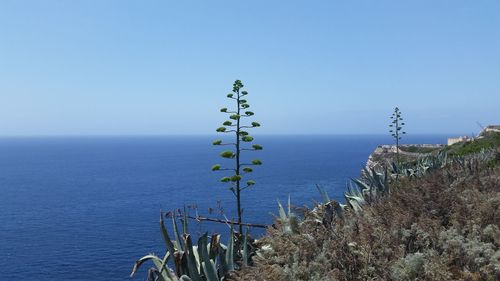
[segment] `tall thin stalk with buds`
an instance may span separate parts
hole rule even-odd
[[[262,146],[257,144],[250,145],[254,140],[245,129],[260,127],[260,124],[256,122],[243,122],[255,114],[251,111],[246,110],[250,107],[245,97],[249,92],[241,90],[244,86],[240,80],[236,80],[233,85],[232,92],[226,96],[235,102],[235,109],[231,110],[227,108],[220,109],[220,112],[227,114],[230,120],[225,121],[216,131],[221,133],[234,134],[234,142],[224,142],[221,140],[215,140],[212,145],[223,146],[231,146],[232,150],[226,150],[220,153],[221,158],[231,159],[233,163],[226,167],[222,167],[220,163],[212,166],[212,171],[228,171],[232,174],[221,178],[221,182],[230,184],[231,187],[229,188],[236,197],[239,232],[242,233],[242,217],[241,192],[256,183],[252,180],[248,180],[243,184],[243,176],[252,172],[252,166],[261,165],[261,160],[255,159],[246,164],[241,157],[243,151],[251,151],[262,150]]]
[[[401,136],[407,132],[403,131],[403,127],[405,124],[402,117],[401,112],[398,107],[395,107],[393,114],[390,116],[391,122],[389,126],[391,135],[394,139],[396,144],[396,151],[397,163],[400,163],[399,150],[399,143],[402,137]]]

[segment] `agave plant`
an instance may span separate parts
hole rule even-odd
[[[447,153],[441,152],[436,155],[431,155],[420,158],[416,161],[403,163],[392,163],[392,172],[394,175],[407,177],[411,179],[412,178],[420,177],[426,174],[431,171],[442,168],[450,162]]]
[[[279,215],[278,220],[280,221],[283,233],[290,234],[295,234],[299,232],[298,229],[298,218],[291,210],[291,206],[290,195],[288,198],[288,204],[287,208],[288,210],[288,214],[285,210],[283,206],[279,200],[277,200],[279,212]]]
[[[250,260],[251,255],[248,240],[248,229],[242,243],[235,244],[235,233],[232,227],[227,245],[220,243],[220,235],[215,234],[210,237],[206,233],[199,237],[196,245],[193,244],[191,235],[187,233],[188,228],[187,219],[184,214],[183,222],[182,237],[179,233],[175,213],[171,216],[174,239],[172,239],[164,224],[163,213],[160,214],[160,230],[167,249],[166,254],[161,258],[153,254],[147,255],[137,260],[132,270],[131,277],[133,277],[139,269],[145,262],[150,261],[155,265],[148,270],[148,281],[218,281],[223,280],[227,274],[243,265],[248,265]],[[173,265],[172,269],[169,265]]]

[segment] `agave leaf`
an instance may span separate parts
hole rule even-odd
[[[161,280],[166,281],[174,281],[169,275],[170,270],[165,266],[167,259],[168,261],[169,253],[167,253],[163,261],[162,259],[161,259],[155,255],[151,254],[143,257],[136,261],[130,277],[133,277],[134,275],[143,263],[147,261],[152,261],[155,265],[157,269],[149,272],[149,276],[154,275],[156,272],[156,276]]]
[[[172,257],[175,252],[175,248],[170,237],[166,228],[164,224],[163,218],[163,214],[164,213],[160,212],[160,227],[163,239],[166,245],[168,252],[170,252],[170,255],[172,255]]]
[[[248,241],[249,229],[247,228],[244,236],[243,243],[243,251],[242,255],[243,263],[244,266],[248,266],[249,255],[248,246]]]
[[[228,245],[226,251],[226,257],[227,269],[228,271],[232,271],[235,269],[234,262],[234,255],[233,257],[234,251],[234,236],[233,238],[234,233],[233,226],[231,226],[230,239],[229,237]]]
[[[291,211],[291,199],[289,194],[288,201],[288,216],[291,216],[292,212]]]
[[[174,243],[175,247],[180,250],[185,251],[185,248],[182,242],[181,241],[176,220],[176,216],[175,211],[172,214],[172,222],[174,233],[175,238]]]
[[[185,242],[187,253],[187,260],[189,275],[194,281],[203,281],[198,271],[199,267],[197,264],[197,261],[195,257],[191,237],[189,234],[183,234],[183,238]]]
[[[212,265],[209,255],[207,247],[208,247],[208,233],[206,233],[201,237],[199,238],[198,243],[198,251],[200,254],[200,259],[203,270],[207,279],[207,281],[218,281],[218,279],[216,271]]]
[[[162,261],[161,266],[159,270],[160,273],[165,280],[169,280],[165,277],[167,277],[173,280],[174,281],[178,281],[178,279],[176,275],[167,265],[168,260],[170,256],[170,253],[167,252],[164,257]]]
[[[320,185],[316,184],[316,187],[322,198],[323,202],[324,203],[326,204],[330,202],[331,201],[327,193]]]
[[[218,253],[220,265],[219,270],[219,276],[223,277],[224,276],[227,274],[228,270],[228,265],[226,259],[227,248],[226,246],[224,250],[224,247],[221,243],[219,246]]]
[[[219,234],[216,234],[212,235],[210,244],[209,245],[209,255],[210,259],[215,260],[218,254],[219,247],[220,241],[220,236]]]
[[[130,275],[130,277],[133,277],[137,271],[142,265],[144,263],[147,261],[156,259],[157,260],[161,263],[161,259],[155,255],[151,254],[141,257],[141,258],[135,262],[134,266]]]
[[[281,219],[282,220],[286,220],[287,218],[286,212],[285,211],[282,205],[279,200],[277,200],[279,211],[279,215]]]
[[[349,200],[347,201],[352,208],[355,212],[356,213],[358,213],[362,211],[362,209],[361,205],[358,201],[354,200]]]
[[[209,257],[207,249],[208,243],[208,234],[206,231],[200,238],[199,236],[198,243],[197,251],[198,253],[198,259],[200,267],[200,272],[202,272],[202,265],[201,267],[202,262],[210,260],[209,259]]]
[[[188,274],[187,263],[186,253],[183,251],[177,251],[174,255],[174,263],[177,275],[177,276],[181,276],[185,274]]]
[[[358,179],[351,179],[359,188],[361,191],[366,190],[370,191],[371,189],[371,187],[369,185]]]
[[[211,260],[206,261],[208,262],[203,261],[202,264],[203,269],[205,273],[205,278],[206,276],[207,281],[219,281],[219,279],[217,275],[215,265],[213,261]]]
[[[186,206],[184,206],[183,219],[183,234],[189,233],[188,232],[188,224],[187,215]]]
[[[347,194],[351,196],[355,196],[358,197],[363,198],[364,201],[363,194],[358,187],[359,186],[353,186],[352,181],[350,181],[348,186],[347,189],[348,190]]]

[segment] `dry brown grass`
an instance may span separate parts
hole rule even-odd
[[[286,235],[275,229],[268,229],[268,235],[259,241],[260,246],[268,247],[255,261],[255,266],[246,268],[230,277],[234,280],[288,280],[292,281],[307,280],[440,280],[500,280],[500,167],[487,168],[483,165],[464,167],[453,165],[416,180],[401,180],[390,195],[366,207],[360,216],[347,210],[344,221],[336,217],[331,223],[318,221],[312,210],[307,210],[300,226],[300,234]],[[317,212],[321,213],[324,206],[319,206]]]

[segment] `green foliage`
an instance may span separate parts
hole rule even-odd
[[[494,148],[500,146],[500,132],[489,132],[478,138],[473,141],[469,142],[457,143],[453,145],[446,148],[446,151],[451,155],[464,156],[475,153],[480,152],[481,150]]]
[[[244,128],[253,128],[261,126],[256,122],[251,122],[251,126],[243,123],[241,111],[249,107],[247,100],[241,97],[248,95],[248,92],[240,90],[245,86],[240,80],[236,80],[233,85],[232,93],[226,96],[234,100],[235,100],[235,109],[229,112],[227,108],[223,108],[222,112],[228,113],[232,114],[228,117],[236,122],[226,121],[222,124],[225,126],[231,126],[230,131],[225,127],[221,127],[217,129],[218,132],[235,133],[235,142],[224,144],[225,145],[234,145],[234,151],[224,151],[219,155],[224,158],[231,159],[235,162],[230,169],[222,169],[220,165],[213,166],[212,171],[223,171],[232,170],[236,173],[227,177],[223,177],[221,181],[227,183],[231,183],[230,189],[236,198],[239,228],[239,233],[242,233],[242,229],[241,224],[242,220],[241,191],[247,187],[256,183],[251,180],[247,180],[247,185],[244,187],[240,185],[243,178],[242,172],[249,173],[253,171],[251,168],[243,166],[254,165],[260,165],[263,163],[259,160],[252,161],[252,164],[244,164],[241,162],[243,157],[242,151],[251,151],[262,150],[262,145],[252,145],[252,149],[244,146],[247,143],[251,143],[254,139],[247,131],[241,130]],[[250,111],[246,111],[243,116],[244,117],[249,117],[254,115],[254,113]],[[221,145],[223,141],[215,141],[214,145]]]
[[[235,175],[231,177],[231,181],[234,182],[240,181],[242,178],[240,175]]]
[[[227,108],[222,108],[221,107],[220,112],[227,112]]]
[[[261,160],[257,159],[253,159],[255,160],[252,160],[252,164],[255,165],[262,165],[262,164]]]
[[[172,213],[172,226],[174,234],[174,239],[172,239],[165,226],[162,212],[160,215],[160,230],[166,246],[166,253],[162,259],[153,254],[147,255],[137,260],[130,276],[133,277],[145,262],[152,262],[154,266],[148,270],[148,281],[219,281],[226,280],[229,272],[240,268],[240,265],[248,265],[251,256],[254,252],[254,247],[250,243],[248,232],[243,236],[243,243],[236,243],[235,234],[232,228],[229,234],[229,241],[227,246],[220,243],[220,234],[213,234],[210,238],[207,233],[200,236],[196,244],[193,244],[191,235],[187,233],[187,218],[185,212],[183,215],[183,233],[182,238],[179,234],[176,221],[175,212]],[[170,265],[174,266],[172,269]]]
[[[221,166],[220,164],[217,164],[212,166],[212,171],[215,171],[220,170]]]
[[[245,142],[249,142],[253,141],[254,138],[249,136],[244,136],[240,139]]]
[[[222,151],[224,152],[220,153],[220,156],[224,158],[234,158],[235,156],[235,154],[231,151]]]
[[[214,140],[212,144],[215,145],[221,145],[222,144],[222,140],[215,140],[215,142]]]

